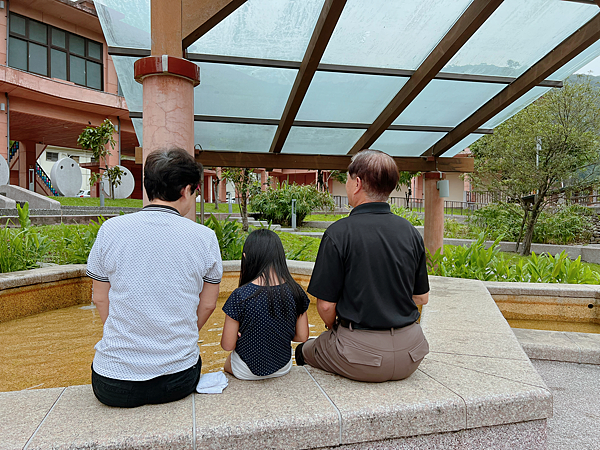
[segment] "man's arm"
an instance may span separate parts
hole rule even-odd
[[[220,287],[220,283],[218,284],[207,283],[205,282],[201,293],[200,294],[200,300],[197,311],[198,322],[197,320],[198,330],[202,328],[215,309]]]
[[[95,305],[99,315],[103,324],[106,322],[109,312],[109,298],[108,294],[110,289],[110,282],[104,282],[93,279],[92,289],[93,287],[92,296],[92,300]]]
[[[425,305],[428,303],[429,297],[429,292],[426,292],[428,293],[418,295],[414,294],[413,294],[412,298],[416,305]]]
[[[336,317],[336,303],[325,301],[317,298],[317,310],[325,325],[328,329],[332,329],[334,325]]]

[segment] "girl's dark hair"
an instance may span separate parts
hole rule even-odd
[[[180,148],[174,148],[167,150],[157,150],[150,153],[147,157],[144,166],[144,175],[143,180],[147,195],[150,201],[157,199],[169,202],[177,201],[181,196],[181,190],[191,185],[194,190],[200,182],[203,168],[202,165],[197,163],[192,155]]]
[[[277,300],[274,291],[282,289],[284,283],[288,286],[296,305],[296,318],[303,313],[303,302],[305,294],[302,288],[292,277],[287,266],[283,246],[279,237],[276,233],[267,229],[258,229],[249,234],[244,245],[240,272],[239,287],[249,283],[258,278],[262,278],[264,283],[250,298],[257,296],[266,289],[267,291],[269,312],[273,317],[290,315],[286,302],[281,301],[277,308],[275,304]],[[279,286],[272,285],[272,276],[277,278]],[[279,297],[283,297],[282,291]]]

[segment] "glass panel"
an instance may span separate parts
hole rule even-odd
[[[194,144],[200,144],[203,150],[241,151],[254,152],[268,152],[277,128],[276,126],[237,124],[194,122]]]
[[[47,43],[47,26],[41,23],[31,20],[29,22],[29,39],[45,44]]]
[[[51,77],[60,79],[67,80],[67,70],[66,53],[55,49],[51,49]]]
[[[442,155],[442,157],[452,157],[459,153],[468,147],[484,135],[478,134],[470,134],[465,138]]]
[[[102,58],[101,51],[102,47],[101,45],[97,43],[92,41],[88,41],[88,57],[93,58],[100,60]]]
[[[348,0],[346,5],[322,59],[321,63],[341,64],[408,69],[415,70],[468,6],[472,0],[450,0],[446,1],[434,0],[393,1],[385,0]]]
[[[551,76],[550,78],[553,79],[563,80],[575,72],[580,73],[588,74],[592,67],[595,66],[596,68],[593,75],[600,75],[600,70],[597,69],[600,65],[600,60],[597,59],[600,55],[600,41],[597,42],[584,51],[579,55],[574,58]],[[595,64],[589,64],[595,62]],[[588,63],[590,67],[587,67]]]
[[[536,86],[506,108],[482,126],[482,128],[494,128],[530,104],[545,93],[552,88],[542,87]]]
[[[26,34],[26,23],[25,18],[16,15],[11,13],[10,16],[10,32],[17,33],[23,36],[27,35]]]
[[[526,2],[519,0],[506,0],[449,62],[443,70],[447,72],[491,75],[516,77],[520,75],[598,13],[598,5],[554,0],[530,0]]]
[[[445,135],[445,133],[415,132],[411,131],[396,131],[386,130],[370,148],[386,152],[392,156],[419,156],[428,149]]]
[[[143,108],[143,89],[142,84],[138,83],[134,80],[134,63],[139,58],[132,57],[112,56],[120,86],[121,86],[129,111],[136,112],[142,112]],[[202,80],[200,85],[193,90],[199,89],[202,84]]]
[[[15,68],[27,71],[27,42],[10,36],[9,40],[9,44],[8,65]]]
[[[102,90],[101,75],[101,65],[97,63],[89,61],[86,61],[87,81],[87,86],[95,89]]]
[[[504,84],[481,83],[440,80],[432,80],[428,86],[420,93],[406,109],[393,123],[404,125],[457,126],[491,98],[505,88]]]
[[[151,45],[150,32],[150,17],[149,0],[95,0],[94,3],[103,31],[106,41],[109,46],[133,48],[146,49],[150,49]]]
[[[270,59],[301,61],[324,3],[324,0],[283,1],[279,0],[247,1],[230,15],[192,45],[187,51],[194,53],[202,53]]]
[[[29,71],[42,75],[46,76],[48,75],[47,52],[47,47],[42,46],[29,42]]]
[[[70,55],[70,81],[71,81],[77,84],[84,85],[86,84],[85,67],[85,60],[81,58]]]
[[[291,130],[282,150],[282,153],[299,153],[310,154],[331,155],[335,154],[344,155],[349,151],[354,143],[358,140],[365,130],[343,129],[316,128],[310,127],[299,127],[293,126]]]
[[[65,48],[66,42],[66,33],[63,31],[59,30],[55,28],[52,28],[52,45],[62,48]]]
[[[201,84],[194,89],[195,103],[195,114],[226,116],[279,119],[283,113],[286,103],[297,73],[297,70],[253,67],[219,64],[209,64],[201,63]]]
[[[85,42],[84,38],[71,34],[69,36],[69,49],[70,53],[73,53],[81,56],[85,56]]]
[[[409,78],[352,74],[346,74],[323,72],[317,72],[314,77],[306,96],[297,115],[297,120],[339,122],[371,123],[394,97]]]

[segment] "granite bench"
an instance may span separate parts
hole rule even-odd
[[[432,350],[415,374],[406,380],[375,384],[356,382],[309,367],[295,367],[286,377],[256,382],[245,382],[230,378],[228,387],[219,395],[194,394],[180,401],[162,405],[150,405],[130,410],[106,407],[95,400],[90,385],[0,393],[0,449],[74,449],[78,448],[123,449],[323,448],[360,449],[387,448],[410,449],[424,448],[469,449],[505,448],[534,449],[546,448],[547,430],[546,419],[552,416],[552,395],[532,365],[484,284],[475,280],[430,277],[432,289],[429,304],[423,307],[422,325]],[[312,263],[290,262],[291,273],[306,275],[312,271]],[[226,271],[239,270],[239,262],[227,262]]]

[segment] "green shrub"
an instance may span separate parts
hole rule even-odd
[[[229,220],[229,216],[224,220],[217,220],[212,213],[211,216],[205,221],[205,225],[210,228],[215,232],[219,244],[222,260],[240,260],[242,256],[243,245],[245,241],[246,235],[242,230],[241,226],[238,222]]]
[[[482,233],[475,242],[468,246],[456,247],[445,247],[443,255],[439,249],[433,256],[428,251],[428,268],[431,275],[462,278],[477,279],[484,281],[497,281],[543,283],[590,284],[600,284],[600,274],[583,265],[579,256],[576,260],[570,260],[566,251],[554,256],[545,254],[537,255],[534,252],[529,260],[521,259],[516,264],[512,263],[509,256],[500,252],[498,245],[500,238],[496,239],[491,247],[485,249],[485,235]]]
[[[523,211],[517,204],[500,202],[498,203],[492,203],[478,210],[469,215],[467,222],[471,235],[478,235],[483,232],[485,235],[494,240],[499,237],[504,240],[511,241],[515,241],[519,234],[523,216]]]
[[[35,228],[31,227],[31,222],[29,216],[29,206],[27,202],[23,207],[17,204],[18,218],[20,226],[19,230],[11,229],[5,226],[0,233],[0,272],[7,272],[23,270],[39,267],[39,263],[43,262],[49,250],[49,243],[45,236],[40,236],[37,232]]]
[[[404,218],[410,222],[414,226],[424,226],[424,221],[419,214],[404,207],[400,206],[390,205],[391,210],[394,214]]]
[[[575,204],[567,206],[561,205],[550,210],[544,211],[535,226],[534,233],[533,242],[553,244],[571,244],[581,242],[589,242],[593,231],[593,224],[592,217],[596,214],[587,207]]]
[[[444,237],[447,238],[461,239],[465,239],[470,237],[470,233],[468,225],[460,223],[453,219],[445,219],[444,224]]]
[[[334,206],[333,200],[328,192],[322,192],[318,190],[312,185],[304,185],[290,184],[283,182],[276,188],[269,187],[266,191],[261,192],[252,196],[250,200],[250,207],[253,212],[257,212],[261,214],[261,218],[270,222],[287,226],[291,225],[292,199],[296,199],[296,209],[297,225],[301,224],[305,217],[313,211],[318,210],[333,210]]]

